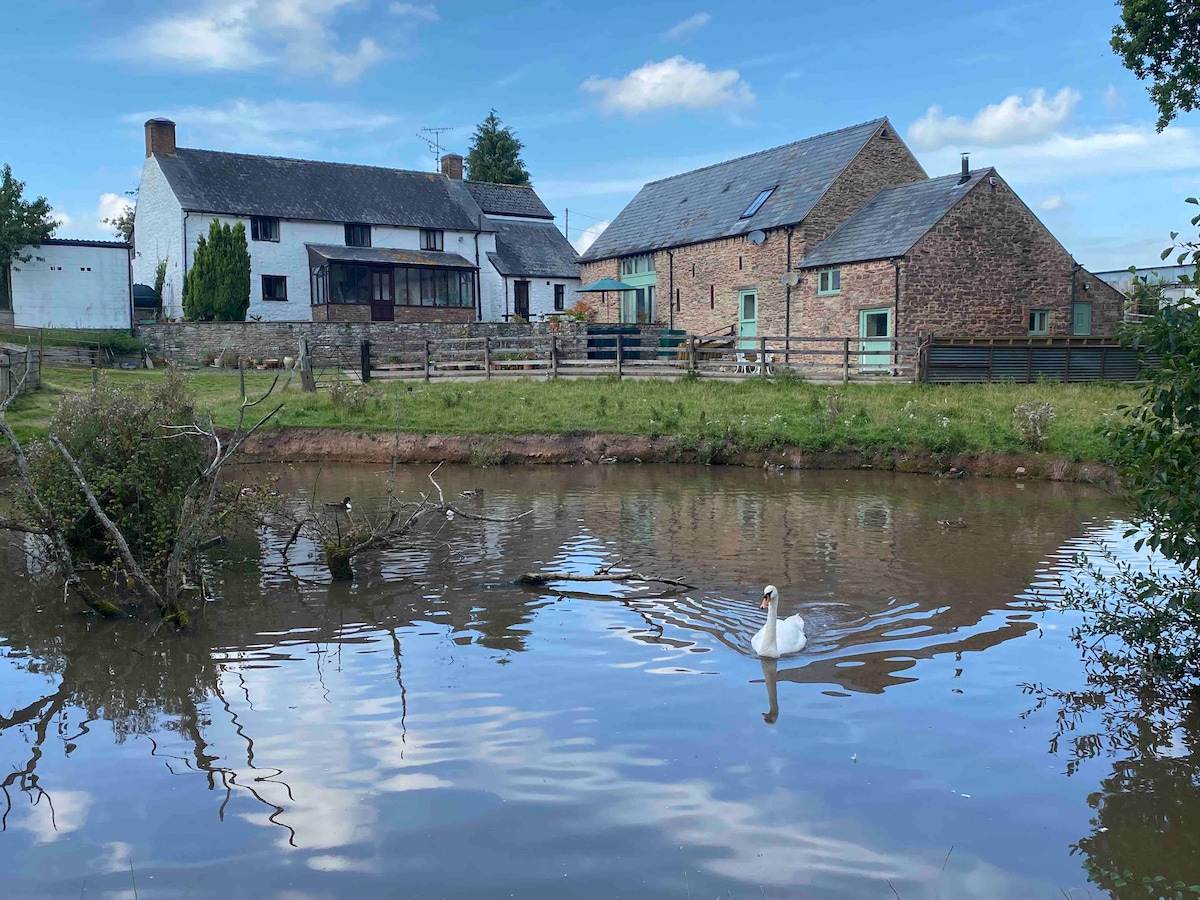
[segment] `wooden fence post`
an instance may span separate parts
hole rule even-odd
[[[760,376],[765,379],[768,377],[767,352],[767,344],[766,337],[759,337],[759,360]]]
[[[238,365],[239,377],[239,384],[240,394],[243,399],[246,399],[245,374],[244,360],[239,357]]]
[[[1101,347],[1100,358],[1100,365],[1099,378],[1101,381],[1105,380],[1106,364],[1106,359],[1108,348],[1107,344]]]
[[[623,376],[623,334],[617,332],[616,339],[616,367],[618,380],[621,380]]]
[[[551,377],[557,380],[558,374],[558,353],[557,336],[551,333],[550,338],[550,363]]]
[[[364,385],[371,380],[371,370],[370,345],[369,341],[363,340],[360,344],[361,381]]]
[[[299,346],[299,363],[302,391],[311,393],[316,391],[316,385],[312,370],[311,358],[307,338],[301,338]]]
[[[426,382],[430,381],[430,339],[425,339],[423,343],[423,377]]]
[[[688,372],[693,375],[698,374],[697,368],[696,339],[696,335],[689,335],[689,342],[687,363],[688,365]]]
[[[843,339],[843,353],[842,378],[843,384],[848,383],[849,379],[850,353],[850,340],[848,337]]]
[[[485,336],[484,341],[484,359],[485,379],[491,379],[492,375],[491,368],[491,341],[490,336]]]
[[[1070,383],[1071,348],[1069,342],[1066,347],[1065,356],[1064,383]]]
[[[1026,383],[1032,383],[1032,372],[1033,350],[1033,345],[1031,340],[1027,349]]]

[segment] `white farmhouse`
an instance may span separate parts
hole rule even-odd
[[[138,195],[133,269],[135,282],[152,284],[159,260],[167,264],[162,300],[164,316],[182,317],[182,286],[200,236],[207,233],[212,221],[245,223],[251,260],[251,295],[247,319],[268,321],[433,322],[504,321],[544,317],[572,306],[579,283],[578,255],[554,224],[554,217],[531,188],[463,181],[461,156],[449,154],[441,159],[441,174],[176,147],[174,122],[153,118],[145,124],[146,154]]]
[[[128,330],[132,327],[132,309],[130,267],[130,245],[122,242],[56,239],[47,239],[37,246],[24,248],[17,256],[30,258],[26,261],[15,260],[0,275],[0,325],[37,328]]]

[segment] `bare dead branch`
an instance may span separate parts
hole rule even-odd
[[[654,583],[668,585],[682,589],[694,590],[695,586],[679,580],[656,575],[649,575],[637,572],[614,572],[603,570],[589,575],[566,572],[545,571],[524,573],[517,580],[517,584],[534,585],[544,585],[556,582],[600,582],[605,581]]]

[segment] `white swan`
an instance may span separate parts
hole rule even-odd
[[[775,658],[802,650],[806,644],[803,619],[797,614],[781,621],[777,620],[777,613],[779,594],[776,586],[768,585],[764,590],[764,597],[761,607],[769,610],[766,625],[751,639],[751,647],[759,657]]]

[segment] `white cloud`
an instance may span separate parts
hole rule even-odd
[[[677,23],[662,34],[662,39],[670,41],[685,41],[691,37],[710,22],[712,18],[707,12],[698,12]]]
[[[103,230],[111,230],[111,226],[105,224],[105,219],[115,219],[131,208],[132,204],[127,197],[114,193],[106,193],[101,194],[97,208],[97,227]]]
[[[1037,204],[1039,210],[1050,212],[1059,210],[1064,206],[1064,197],[1060,194],[1055,194],[1047,197]]]
[[[678,55],[658,63],[650,62],[619,79],[591,77],[581,85],[583,90],[601,95],[601,105],[604,110],[636,114],[660,109],[679,108],[691,109],[736,108],[748,105],[754,101],[755,96],[736,70],[711,71],[703,64]]]
[[[348,104],[313,101],[259,101],[242,98],[211,107],[182,107],[152,112],[138,112],[122,116],[123,122],[139,125],[153,115],[166,115],[179,123],[180,130],[199,145],[214,145],[252,152],[281,153],[310,153],[320,148],[323,140],[348,135],[359,136],[380,131],[396,125],[400,120],[394,114],[377,112]]]
[[[578,253],[582,254],[586,252],[604,230],[611,224],[609,220],[602,220],[591,225],[584,230],[572,243]]]
[[[1080,94],[1068,86],[1049,98],[1043,89],[1032,90],[1025,99],[1013,94],[999,103],[986,106],[970,120],[957,116],[945,116],[940,106],[931,106],[925,116],[913,123],[908,130],[908,138],[915,148],[922,150],[936,150],[954,143],[998,147],[1030,143],[1055,132],[1069,119],[1080,99]]]
[[[397,2],[393,1],[388,8],[390,13],[397,16],[416,19],[429,22],[438,22],[440,17],[435,5],[431,3],[422,4]]]
[[[52,207],[51,217],[59,223],[55,233],[66,232],[72,230],[75,224],[73,219],[70,215],[60,208],[56,207]]]
[[[350,52],[337,50],[339,39],[331,26],[336,15],[355,0],[209,0],[199,11],[161,18],[136,31],[131,47],[140,57],[149,56],[167,62],[211,70],[244,71],[278,65],[288,70],[327,76],[338,82],[356,81],[366,69],[384,59],[386,53],[372,37],[362,37]]]
[[[1109,85],[1103,95],[1103,103],[1107,111],[1111,113],[1120,111],[1124,106],[1124,99],[1120,90],[1113,85]]]

